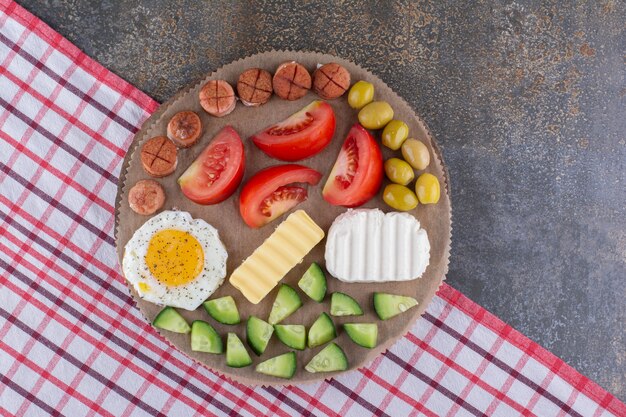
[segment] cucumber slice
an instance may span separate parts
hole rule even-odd
[[[234,333],[228,333],[227,340],[226,358],[226,362],[229,367],[239,368],[247,366],[251,364],[252,360],[250,356],[238,336]]]
[[[304,350],[306,343],[306,331],[305,326],[301,325],[275,325],[274,327],[277,336],[280,341],[289,347],[299,350]]]
[[[345,323],[343,327],[351,340],[357,344],[363,347],[370,348],[374,348],[377,343],[378,328],[376,323]]]
[[[296,291],[291,287],[283,283],[279,288],[279,289],[271,310],[268,321],[271,325],[277,324],[293,313],[303,305],[300,298]]]
[[[302,291],[312,299],[318,302],[322,302],[325,296],[327,288],[327,284],[325,274],[319,265],[314,262],[307,270],[299,281],[298,285]]]
[[[404,312],[418,304],[417,299],[407,296],[396,295],[385,293],[381,293],[375,292],[373,298],[375,311],[381,320],[386,320]]]
[[[209,323],[201,320],[197,320],[192,323],[191,330],[191,349],[195,351],[219,354],[223,353],[223,343],[221,337]]]
[[[305,370],[311,373],[323,372],[342,371],[348,369],[348,363],[347,358],[343,350],[334,342],[327,346],[311,359],[309,363],[305,366]]]
[[[334,292],[331,297],[331,305],[330,314],[334,316],[358,316],[363,315],[363,311],[357,301],[351,297],[346,294],[339,292]]]
[[[260,356],[265,350],[274,331],[274,327],[256,316],[250,316],[247,321],[246,332],[248,345],[249,345],[257,356]]]
[[[177,333],[188,334],[191,330],[191,328],[185,319],[172,307],[167,306],[162,311],[157,314],[152,323],[154,327],[166,330]]]
[[[217,299],[209,300],[204,302],[203,305],[208,314],[218,322],[231,325],[240,323],[240,316],[235,302],[232,296],[225,296]]]
[[[292,378],[296,371],[296,356],[294,352],[289,352],[272,358],[258,364],[255,368],[256,372],[258,372],[267,375],[288,379]]]
[[[310,348],[321,345],[328,342],[333,339],[337,336],[335,327],[333,323],[331,318],[324,311],[316,320],[310,328],[308,334],[308,347]]]

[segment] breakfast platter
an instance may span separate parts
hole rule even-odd
[[[122,166],[116,205],[116,241],[118,257],[130,292],[144,316],[173,346],[203,365],[238,382],[254,385],[281,385],[319,381],[366,365],[404,335],[425,309],[443,281],[448,268],[451,234],[451,207],[448,176],[438,148],[428,128],[403,99],[372,73],[349,61],[327,54],[291,51],[271,51],[234,61],[184,89],[165,103],[138,130]]]

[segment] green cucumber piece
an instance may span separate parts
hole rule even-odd
[[[154,327],[161,329],[167,330],[172,332],[186,334],[190,332],[191,328],[185,319],[172,307],[167,306],[162,311],[157,314],[152,323]]]
[[[235,302],[232,296],[224,296],[216,299],[205,301],[203,305],[208,314],[217,321],[223,324],[227,324],[231,325],[240,323],[240,316]]]
[[[247,366],[251,364],[252,360],[245,347],[239,338],[235,333],[228,333],[227,340],[226,358],[226,362],[229,367],[239,368]]]
[[[343,350],[334,342],[327,346],[311,359],[309,363],[305,366],[305,370],[311,373],[323,372],[342,371],[348,369],[348,363],[347,358]]]
[[[260,363],[255,367],[255,371],[267,375],[288,379],[292,378],[296,371],[296,356],[295,352],[287,352],[289,353],[282,354],[264,361]]]
[[[331,297],[331,305],[330,314],[334,316],[358,316],[363,315],[363,311],[357,301],[351,297],[346,294],[339,292],[334,292]]]
[[[223,353],[223,343],[221,337],[209,323],[201,320],[195,320],[191,326],[191,349],[195,351],[219,354]]]
[[[289,347],[299,350],[303,350],[306,345],[306,331],[305,326],[301,325],[275,325],[274,327],[277,336],[280,341]]]
[[[321,345],[328,342],[333,339],[337,336],[336,330],[333,321],[324,311],[316,320],[310,328],[308,334],[308,347],[310,348]]]
[[[312,299],[318,302],[322,302],[325,296],[327,288],[327,281],[324,272],[318,264],[314,262],[307,270],[299,281],[298,285],[302,291]]]
[[[357,344],[363,347],[369,348],[373,348],[377,345],[378,327],[376,323],[346,323],[342,326],[346,332],[351,340]]]
[[[274,327],[263,320],[255,316],[250,316],[247,321],[246,332],[247,340],[248,344],[257,356],[260,356],[265,350],[274,331]]]
[[[296,291],[290,286],[285,284],[281,284],[271,310],[268,321],[271,325],[277,324],[286,318],[302,306],[302,302]]]
[[[385,293],[381,293],[375,292],[373,298],[375,311],[381,320],[386,320],[402,313],[413,307],[419,305],[416,299],[408,296],[396,295]]]

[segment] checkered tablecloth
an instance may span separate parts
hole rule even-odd
[[[6,416],[44,416],[233,415],[450,416],[454,415],[491,416],[537,415],[542,416],[626,416],[625,404],[446,284],[410,333],[369,366],[326,382],[280,388],[254,388],[231,382],[199,366],[174,349],[145,322],[129,296],[117,262],[113,236],[116,186],[122,160],[136,130],[159,104],[84,55],[78,49],[24,9],[10,1],[0,0],[0,414]]]

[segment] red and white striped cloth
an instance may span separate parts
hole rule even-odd
[[[626,406],[607,392],[446,284],[410,333],[369,366],[327,382],[280,388],[253,388],[230,382],[199,366],[168,345],[143,319],[129,296],[116,259],[113,236],[115,190],[122,160],[136,130],[158,104],[83,54],[69,42],[15,3],[0,0],[0,363],[0,414],[20,416],[242,415],[441,416],[503,416],[526,415],[555,416],[626,416]]]

